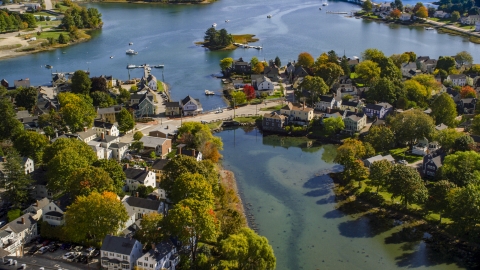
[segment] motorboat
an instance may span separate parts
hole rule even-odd
[[[135,69],[136,67],[136,65],[127,65],[127,69]]]
[[[214,95],[215,93],[213,91],[205,90],[205,95]]]
[[[255,46],[257,47],[253,47],[258,50],[260,50],[264,48],[261,46]]]
[[[213,23],[212,26],[214,28],[218,25],[215,23]]]
[[[131,49],[127,49],[129,50],[126,50],[126,54],[129,55],[136,55],[139,53]]]
[[[164,65],[162,64],[158,65],[155,65],[154,68],[164,68]]]
[[[226,24],[227,23],[231,20],[225,20]]]
[[[432,27],[425,27],[425,30],[434,30],[434,28]]]
[[[272,15],[267,15],[267,18],[272,18]]]
[[[319,9],[320,10],[322,10],[321,6]]]
[[[50,65],[45,65],[45,68],[50,69],[52,69],[54,67]]]
[[[129,45],[133,45],[133,42],[130,42]]]
[[[328,3],[323,3],[322,6],[328,6]]]
[[[110,56],[110,59],[113,59],[114,57],[115,56]]]

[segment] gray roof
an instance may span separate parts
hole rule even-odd
[[[28,117],[30,117],[30,113],[26,110],[22,110],[24,111],[18,111],[16,114],[16,119],[22,119]]]
[[[166,102],[165,107],[172,108],[178,107],[179,109],[180,105],[180,102],[179,101],[175,101],[173,102]]]
[[[106,122],[100,121],[94,121],[94,127],[100,128],[111,129],[114,125],[114,124]]]
[[[438,131],[444,130],[448,128],[449,127],[444,124],[442,123],[438,125],[434,128]]]
[[[416,70],[417,68],[417,66],[415,62],[410,62],[408,63],[403,63],[401,66],[402,69],[411,69]]]
[[[164,241],[160,243],[155,246],[155,251],[154,249],[150,249],[144,256],[152,259],[157,262],[164,258],[166,256],[174,249],[175,249],[175,245],[169,240],[168,241]]]
[[[128,143],[123,143],[119,142],[121,143],[112,143],[109,147],[109,149],[118,149],[123,147],[129,145]]]
[[[104,142],[108,143],[114,141],[120,137],[116,136],[104,135],[104,139],[100,138],[102,137],[97,138],[96,142],[97,141],[100,142]]]
[[[38,222],[33,218],[33,214],[29,213],[27,213],[7,224],[8,225],[1,229],[3,230],[7,230],[5,229],[9,228],[17,234],[29,228],[34,224]],[[22,217],[24,222],[23,224],[22,222]]]
[[[159,210],[162,202],[157,200],[151,200],[137,197],[129,196],[125,196],[122,201],[123,201],[129,205],[129,206],[134,207],[152,210],[157,211]]]
[[[87,131],[77,132],[77,134],[81,139],[85,139],[87,138],[95,135],[96,137],[96,131],[92,129],[87,129]]]
[[[373,157],[372,157],[365,160],[366,161],[368,161],[371,165],[374,162],[378,161],[385,160],[392,162],[396,161],[395,160],[391,155],[381,156],[383,155],[378,155]]]
[[[320,100],[324,102],[330,102],[335,98],[332,96],[328,96],[322,95],[321,97],[320,95]]]
[[[464,74],[451,74],[447,76],[451,78],[449,79],[466,79],[466,75]]]
[[[189,95],[180,102],[184,105],[190,101],[195,104],[199,107],[201,107],[201,105],[198,99],[195,99],[193,98]]]
[[[163,170],[164,166],[170,161],[166,159],[157,159],[152,165],[152,169],[159,170]]]
[[[101,250],[104,251],[112,252],[125,255],[130,255],[134,246],[137,241],[136,239],[127,238],[114,236],[110,235],[106,235],[104,239],[102,245]]]
[[[132,179],[140,182],[143,183],[148,174],[148,171],[140,169],[130,168],[126,168],[128,169],[124,169],[125,174],[127,179]]]
[[[33,204],[31,205],[37,210],[41,209],[50,203],[49,199],[45,197],[46,198],[44,198],[40,200],[38,200]]]
[[[167,140],[171,140],[169,139],[157,137],[148,136],[144,136],[139,140],[142,142],[143,142],[144,147],[155,148],[159,145],[163,145]]]
[[[100,107],[97,111],[97,114],[104,114],[111,113],[115,113],[115,107],[111,106],[113,107],[101,108]]]

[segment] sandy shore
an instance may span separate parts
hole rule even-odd
[[[247,219],[245,211],[241,197],[238,191],[238,189],[234,173],[232,171],[221,169],[220,172],[221,180],[224,185],[228,188],[234,190],[236,195],[237,195],[239,201],[236,205],[236,210],[242,213],[246,220]]]
[[[29,42],[26,40],[22,38],[17,36],[19,32],[14,32],[10,33],[0,34],[0,58],[10,58],[25,55],[31,53],[29,52],[20,52],[14,51],[22,47],[26,47],[29,46]],[[8,49],[9,46],[17,46],[10,49]],[[24,33],[22,32],[22,34],[26,34]]]

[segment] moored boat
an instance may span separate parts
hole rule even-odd
[[[215,93],[213,91],[205,90],[205,95],[214,95]]]
[[[164,65],[162,64],[158,65],[155,65],[154,68],[164,68]]]
[[[272,15],[267,15],[267,18],[272,18]]]
[[[136,65],[127,65],[127,69],[135,69],[136,67]]]
[[[136,55],[139,53],[131,49],[127,49],[129,50],[126,50],[126,54],[129,55]]]
[[[54,67],[50,65],[45,65],[45,68],[50,69],[52,69]]]

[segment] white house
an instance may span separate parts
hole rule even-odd
[[[366,159],[363,161],[365,166],[368,167],[372,166],[370,165],[377,161],[386,160],[394,164],[395,160],[391,155],[381,156],[383,155],[378,155],[367,159]]]
[[[153,200],[125,195],[122,200],[122,202],[127,210],[127,211],[135,213],[135,220],[142,219],[143,215],[153,213],[164,214],[166,209],[165,208],[165,204],[161,201],[157,200]]]
[[[411,14],[406,13],[402,13],[400,16],[399,20],[402,21],[407,21],[411,20],[411,16],[412,18]]]
[[[252,79],[252,84],[256,92],[256,95],[259,96],[263,93],[267,93],[267,95],[272,95],[274,91],[274,86],[272,82],[268,77],[261,75],[253,78]]]
[[[127,151],[130,144],[128,143],[122,143],[118,142],[120,143],[114,143],[110,144],[109,149],[112,150],[113,159],[120,161],[124,159]]]
[[[468,15],[470,16],[460,18],[460,22],[461,24],[470,25],[474,25],[478,22],[480,22],[480,15]]]
[[[361,113],[363,114],[352,114],[348,116],[343,119],[345,126],[345,130],[350,132],[353,133],[361,131],[366,125],[367,122],[367,118],[366,114]]]
[[[108,122],[98,121],[94,121],[93,128],[98,136],[101,136],[102,133],[106,134],[104,135],[115,136],[119,136],[119,132],[118,127],[114,124]]]
[[[137,266],[141,269],[158,270],[162,269],[171,270],[175,270],[177,265],[180,261],[180,257],[177,252],[177,248],[171,241],[167,240],[155,245],[154,249],[152,248],[141,257],[137,261]]]
[[[335,96],[326,96],[322,95],[321,97],[320,95],[320,101],[315,104],[315,108],[316,110],[325,111],[331,110],[335,108],[336,107],[340,107],[342,103],[342,100],[340,99],[336,100]]]
[[[25,157],[22,158],[23,162],[23,165],[25,170],[25,174],[28,174],[34,172],[34,162],[31,158]]]
[[[27,208],[23,210],[23,212],[24,214],[29,213],[31,213],[36,220],[38,220],[42,217],[43,213],[43,208],[50,203],[49,199],[45,197],[39,200],[36,200],[36,202],[32,204]]]
[[[452,82],[452,85],[455,86],[465,86],[466,84],[470,84],[468,78],[465,74],[451,74],[447,76],[446,81],[448,81]],[[473,79],[472,80],[473,82]]]
[[[144,169],[128,168],[128,165],[124,170],[124,171],[126,175],[126,186],[128,190],[129,191],[136,190],[140,184],[141,185],[150,186],[155,188],[156,186],[155,177],[155,173],[151,171],[148,171],[147,168]]]
[[[280,113],[280,114],[285,115],[289,118],[289,121],[293,121],[308,122],[312,120],[314,115],[313,113],[313,109],[311,108],[306,107],[305,105],[295,104],[288,102],[285,106],[281,108]]]
[[[136,239],[107,235],[103,240],[102,246],[100,250],[101,252],[101,264],[102,268],[109,269],[120,269],[133,270],[137,260],[142,256],[142,244],[138,241]]]
[[[151,89],[155,91],[157,91],[158,90],[157,81],[156,77],[151,74],[149,74],[146,81],[147,81],[147,86]]]
[[[341,97],[339,98],[346,96],[346,95],[357,96],[358,92],[356,87],[350,83],[348,84],[339,84],[336,90],[336,97]]]
[[[451,14],[440,10],[436,10],[433,16],[433,17],[438,18],[450,18],[451,16]]]
[[[201,105],[199,100],[193,98],[189,95],[181,101],[181,106],[183,113],[185,116],[190,115],[196,115],[203,111],[202,105]]]
[[[8,253],[11,256],[23,256],[22,247],[23,245],[30,242],[32,239],[36,238],[38,234],[37,229],[37,221],[31,213],[26,213],[18,218],[7,224],[7,225],[0,229],[0,253],[4,254]]]
[[[48,223],[49,225],[54,226],[60,226],[64,224],[65,222],[64,216],[65,212],[65,208],[62,209],[61,206],[56,204],[56,203],[52,201],[43,207],[43,213],[42,220]]]
[[[428,154],[432,154],[436,152],[436,151],[440,149],[440,146],[438,142],[430,142],[426,139],[423,139],[418,141],[418,143],[412,147],[412,154],[417,155],[424,156]]]

